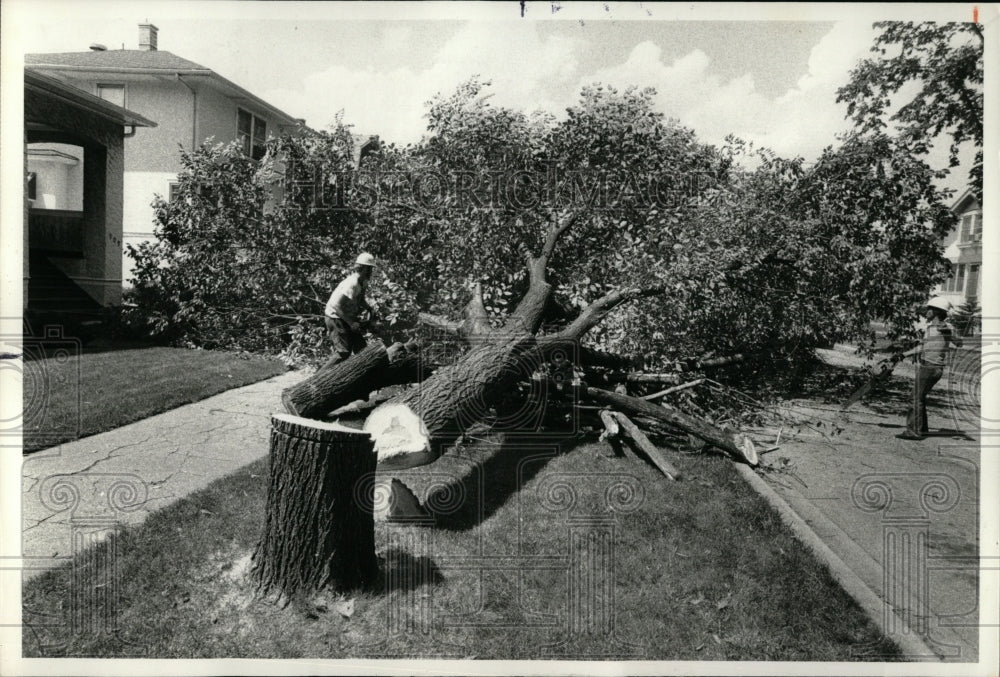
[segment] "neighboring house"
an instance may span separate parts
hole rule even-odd
[[[23,245],[24,308],[26,317],[40,317],[67,326],[71,315],[99,314],[100,308],[120,304],[122,288],[121,259],[124,152],[125,140],[140,138],[157,124],[141,115],[26,67],[24,73],[24,157],[25,177]]]
[[[982,237],[983,227],[981,206],[971,190],[967,190],[954,204],[951,209],[958,219],[957,227],[944,239],[944,255],[952,264],[951,277],[934,292],[950,299],[954,306],[961,306],[966,300],[973,299],[978,303],[981,299],[982,287],[981,273],[982,259]]]
[[[291,116],[206,67],[157,48],[157,27],[151,24],[140,24],[138,50],[108,50],[100,45],[92,45],[90,51],[80,52],[25,55],[26,63],[34,70],[59,79],[86,92],[159,121],[157,129],[126,140],[124,163],[124,238],[120,248],[125,281],[129,279],[133,263],[124,250],[124,244],[135,244],[152,238],[154,214],[151,204],[156,193],[169,199],[181,167],[179,147],[192,151],[210,137],[216,142],[240,141],[248,155],[261,157],[267,137],[307,130],[303,120]],[[69,157],[52,154],[45,157],[36,154],[36,177],[41,178],[43,173],[70,172],[75,167]],[[41,200],[69,200],[71,196],[42,191]],[[36,152],[72,154],[57,148],[38,148]]]

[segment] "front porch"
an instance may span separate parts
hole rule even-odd
[[[123,140],[139,127],[156,126],[153,122],[56,79],[25,69],[25,187],[23,244],[23,301],[26,318],[43,316],[46,323],[67,324],[76,315],[99,315],[101,310],[121,303],[122,274],[121,269],[123,157]]]

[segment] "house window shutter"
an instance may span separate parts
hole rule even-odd
[[[982,214],[974,214],[972,220],[971,230],[972,236],[972,240],[978,242],[982,240]]]

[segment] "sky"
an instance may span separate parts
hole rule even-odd
[[[327,128],[340,110],[356,131],[399,143],[418,141],[425,128],[426,101],[474,75],[492,82],[493,102],[529,111],[540,109],[559,116],[576,101],[582,86],[598,82],[623,89],[631,85],[655,87],[657,108],[694,130],[701,140],[719,145],[729,133],[787,156],[800,155],[811,161],[849,127],[845,105],[835,103],[836,89],[847,82],[850,69],[868,54],[875,34],[870,15],[806,11],[780,13],[762,9],[729,21],[704,13],[666,15],[665,5],[629,3],[585,7],[530,2],[522,19],[516,2],[484,5],[354,5],[349,8],[321,3],[250,3],[69,2],[65,0],[37,0],[15,18],[13,33],[25,52],[85,51],[94,41],[113,48],[137,49],[138,24],[148,20],[159,27],[159,48],[209,67],[315,128]],[[14,0],[15,10],[28,7],[26,0]],[[949,183],[960,188],[962,171]]]

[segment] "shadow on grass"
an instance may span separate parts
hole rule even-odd
[[[572,450],[581,440],[580,435],[572,431],[507,436],[497,449],[478,462],[455,482],[434,485],[423,502],[436,519],[436,528],[453,531],[466,531],[474,528],[494,514],[499,509],[530,480],[543,470],[549,460]],[[449,505],[455,496],[461,496],[465,499],[456,506]],[[437,506],[450,506],[446,509],[436,509]]]
[[[393,547],[386,550],[384,554],[384,561],[380,562],[379,575],[368,591],[374,595],[383,594],[388,595],[394,592],[415,590],[426,585],[444,582],[444,577],[433,559],[423,556],[415,556],[398,547]]]

